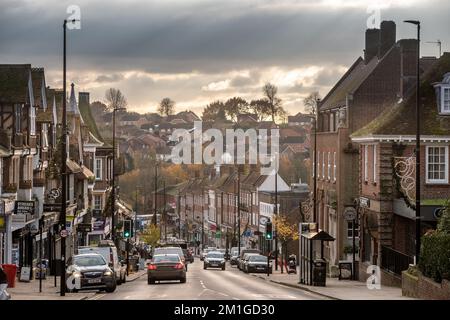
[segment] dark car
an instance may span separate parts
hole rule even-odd
[[[244,260],[243,262],[244,255],[248,253],[252,253],[261,254],[261,251],[256,249],[252,249],[246,248],[240,250],[240,256],[238,256],[237,261],[237,263],[238,269],[242,271],[243,264]]]
[[[248,255],[246,260],[244,264],[244,272],[249,273],[256,273],[260,272],[267,273],[267,269],[268,267],[267,263],[268,261],[266,256],[260,255]],[[269,273],[272,273],[272,266],[270,262],[269,263]]]
[[[185,266],[187,272],[187,268],[186,257],[184,253],[182,248],[178,246],[171,246],[169,247],[158,247],[154,249],[154,251],[153,255],[170,254],[178,254],[182,262]]]
[[[157,281],[166,280],[178,280],[182,283],[186,283],[186,272],[184,264],[180,258],[178,254],[157,254],[159,255],[154,255],[151,261],[147,266],[148,284],[153,284]]]
[[[194,257],[192,253],[189,249],[182,249],[184,255],[187,262],[192,263],[194,263]]]
[[[204,269],[207,269],[208,267],[213,268],[220,268],[225,271],[225,260],[224,255],[222,252],[216,251],[209,251],[207,255],[204,259]]]
[[[79,290],[94,289],[104,290],[107,292],[114,292],[116,288],[116,277],[113,271],[108,265],[102,255],[95,253],[91,253],[87,254],[81,254],[71,257],[68,261],[68,266],[66,270],[66,277],[68,280],[71,276],[74,281],[76,287],[71,290],[75,292]],[[77,288],[77,283],[81,286]]]

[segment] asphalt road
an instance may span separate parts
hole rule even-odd
[[[128,282],[117,287],[115,293],[98,293],[91,299],[96,300],[165,300],[169,299],[182,300],[307,300],[324,299],[324,298],[302,290],[280,285],[266,281],[240,271],[235,267],[231,267],[228,263],[225,271],[218,269],[211,269],[203,270],[203,264],[197,257],[195,262],[188,265],[187,282],[182,284],[177,281],[166,281],[150,285],[147,284],[147,279],[146,274],[132,282]]]

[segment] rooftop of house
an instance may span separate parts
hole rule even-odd
[[[422,107],[420,111],[421,127],[421,135],[450,135],[450,116],[439,115],[437,102],[436,91],[432,84],[442,81],[445,74],[450,72],[450,52],[445,52],[421,78],[420,92]],[[352,134],[352,138],[357,137],[379,135],[415,135],[416,131],[416,117],[415,115],[416,101],[415,89],[410,96],[402,102],[394,105],[364,127]]]
[[[91,112],[91,109],[89,104],[87,100],[83,99],[79,99],[79,110],[84,121],[84,123],[95,138],[102,142],[104,142],[104,141],[99,131],[94,118]]]
[[[29,103],[28,98],[28,84],[31,67],[31,64],[0,64],[0,103]]]

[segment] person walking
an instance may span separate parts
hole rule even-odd
[[[10,298],[8,292],[7,294],[6,289],[8,286],[7,276],[4,270],[3,269],[2,265],[0,265],[0,300],[7,300]]]

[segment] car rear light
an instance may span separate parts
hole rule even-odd
[[[176,269],[183,269],[184,267],[185,266],[181,263],[177,263],[174,267]]]
[[[156,270],[157,268],[157,266],[153,264],[149,264],[148,266],[148,270]]]

